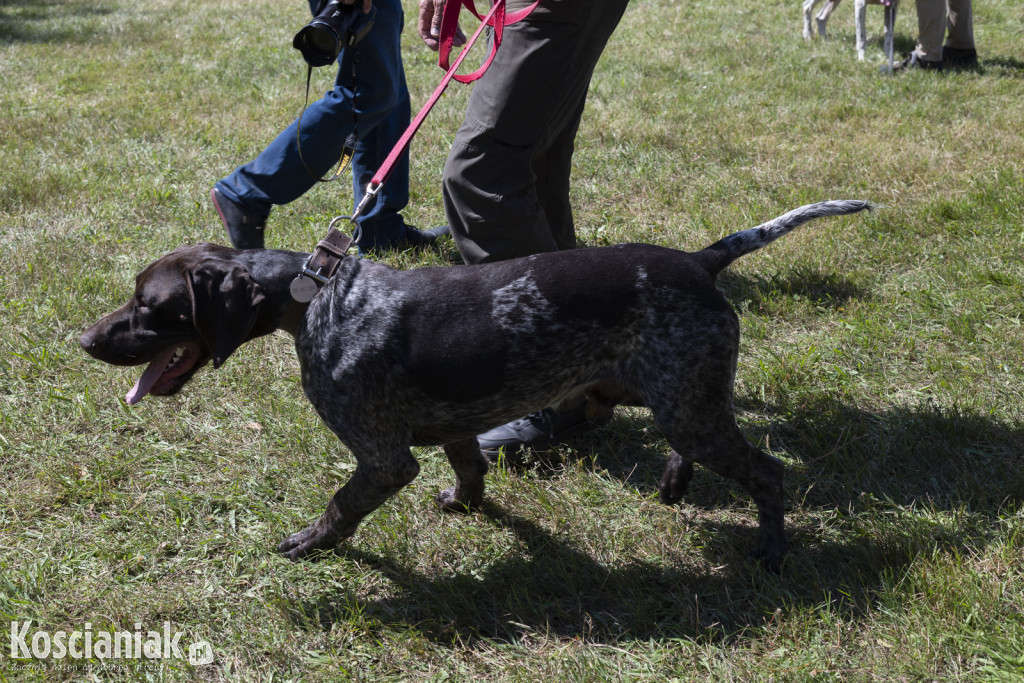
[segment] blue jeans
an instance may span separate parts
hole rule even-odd
[[[305,193],[338,164],[347,137],[356,130],[358,142],[352,163],[353,189],[356,203],[362,198],[372,177],[410,122],[410,101],[400,53],[400,39],[404,18],[400,0],[375,0],[376,15],[373,27],[357,46],[343,48],[337,60],[338,72],[333,89],[305,109],[301,119],[301,144],[295,139],[300,120],[293,121],[254,161],[239,167],[215,186],[225,197],[252,211],[268,214],[272,206],[290,203]],[[408,155],[407,151],[398,162],[388,180],[360,218],[360,250],[390,247],[402,239],[405,228],[400,212],[408,202]],[[317,0],[310,0],[311,9]]]

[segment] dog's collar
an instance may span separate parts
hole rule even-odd
[[[353,238],[331,227],[324,239],[320,241],[305,263],[301,271],[292,282],[289,288],[292,298],[298,303],[308,303],[316,294],[321,286],[327,283],[337,270],[347,251],[353,242]]]

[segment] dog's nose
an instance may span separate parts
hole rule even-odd
[[[91,328],[80,335],[78,342],[84,350],[91,355],[93,355],[100,350],[101,347],[102,335],[98,334],[95,328]]]

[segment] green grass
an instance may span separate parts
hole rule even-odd
[[[27,669],[0,635],[0,680],[232,680],[1023,680],[1024,656],[1024,139],[1021,135],[1024,6],[1014,0],[975,4],[980,69],[889,78],[879,74],[881,11],[869,10],[868,62],[856,62],[848,7],[831,21],[833,40],[803,43],[796,0],[724,3],[635,0],[598,65],[577,146],[573,193],[579,237],[587,246],[637,240],[692,250],[809,201],[852,196],[885,205],[873,215],[816,222],[736,265],[720,279],[744,326],[736,397],[745,434],[786,463],[787,524],[793,547],[781,576],[769,575],[745,558],[755,536],[756,511],[745,493],[700,468],[681,506],[659,505],[655,485],[667,447],[643,410],[620,411],[610,427],[529,468],[493,468],[483,511],[467,516],[441,515],[431,500],[452,478],[439,448],[418,449],[422,475],[372,516],[336,558],[291,565],[272,551],[279,539],[315,518],[354,462],[303,400],[291,341],[278,334],[244,346],[220,371],[203,371],[176,397],[128,407],[121,400],[137,373],[88,360],[75,341],[86,326],[127,299],[140,267],[183,242],[224,239],[206,194],[214,181],[256,154],[301,108],[305,70],[289,39],[307,18],[305,3],[264,0],[0,0],[0,626],[31,618],[34,630],[159,628],[165,622],[214,646],[216,662],[196,669],[182,661],[129,661],[126,670],[66,659]],[[409,221],[425,227],[443,222],[439,176],[469,90],[454,85],[414,141]],[[269,246],[307,250],[333,217],[352,208],[348,180],[314,190],[271,216]],[[442,73],[414,35],[414,4],[407,2],[406,63],[414,103],[424,102]],[[897,48],[911,49],[916,32],[914,3],[903,3],[897,25]],[[450,242],[439,254],[389,256],[400,268],[458,260]],[[326,90],[331,77],[318,71],[314,90]]]

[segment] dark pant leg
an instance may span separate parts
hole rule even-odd
[[[575,246],[575,240],[568,197],[570,166],[574,140],[594,67],[629,0],[596,0],[588,6],[577,24],[528,19],[506,28],[502,44],[488,72],[475,84],[464,122],[456,136],[443,175],[443,195],[446,212],[458,249],[467,263],[494,261]]]

